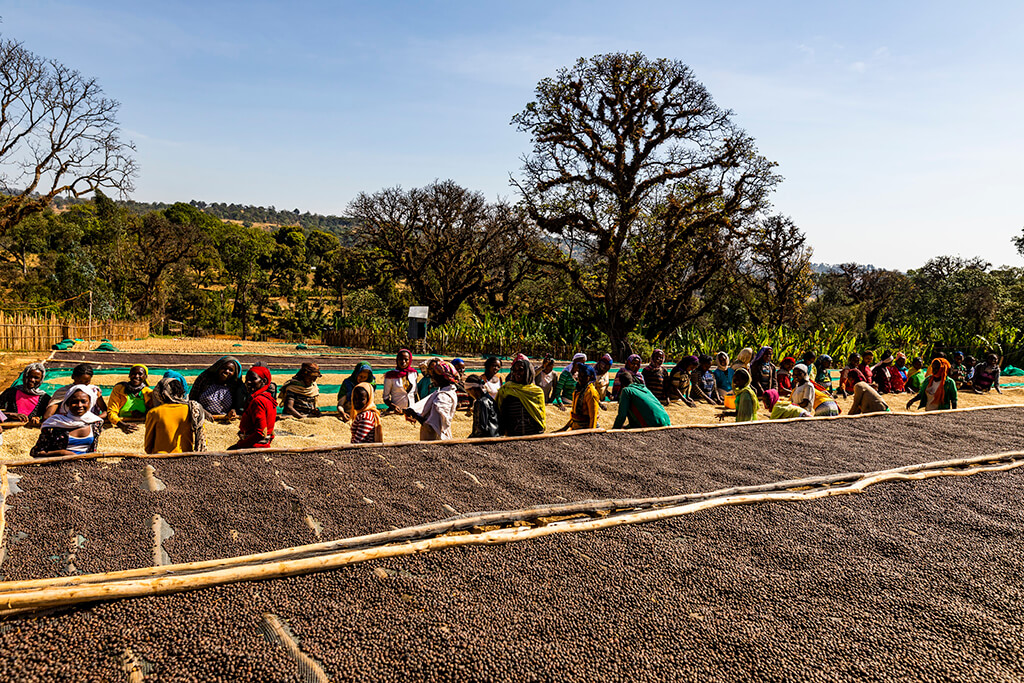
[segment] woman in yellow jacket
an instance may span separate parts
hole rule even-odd
[[[600,405],[599,395],[595,385],[596,373],[593,367],[580,362],[576,367],[576,388],[573,396],[570,421],[559,431],[587,429],[597,428]]]
[[[168,373],[157,384],[152,396],[152,406],[146,415],[144,448],[146,453],[164,453],[197,452],[206,451],[206,446],[203,425],[207,416],[205,409],[198,402],[188,400],[183,378]]]

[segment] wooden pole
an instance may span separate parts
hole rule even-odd
[[[20,592],[0,593],[0,615],[108,599],[149,596],[188,591],[243,581],[274,579],[328,570],[369,561],[465,546],[505,544],[566,533],[600,530],[630,524],[655,522],[717,507],[768,502],[788,502],[807,501],[860,492],[870,486],[883,481],[921,480],[941,476],[967,476],[983,471],[1006,471],[1024,465],[1024,459],[998,466],[960,471],[943,470],[910,474],[895,474],[883,471],[843,488],[834,487],[805,491],[728,496],[682,505],[582,520],[574,519],[533,527],[516,526],[475,534],[436,537],[415,542],[339,552],[321,556],[229,568],[194,574],[177,575]]]

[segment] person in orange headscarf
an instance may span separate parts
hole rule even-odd
[[[918,394],[907,403],[908,410],[916,403],[920,403],[927,411],[957,409],[957,393],[956,382],[948,376],[951,365],[945,358],[935,358],[931,364],[932,375],[923,383]]]

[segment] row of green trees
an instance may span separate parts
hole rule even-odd
[[[16,43],[0,40],[0,100],[11,115],[0,120],[0,167],[37,168],[50,189],[43,195],[39,181],[0,199],[0,285],[14,309],[55,305],[80,314],[84,298],[61,303],[90,290],[97,315],[182,322],[188,331],[314,336],[327,326],[350,325],[401,332],[406,305],[429,305],[434,325],[453,330],[493,329],[497,341],[523,330],[549,336],[554,344],[608,349],[619,358],[652,344],[713,350],[709,335],[742,331],[753,342],[773,330],[851,335],[856,343],[881,343],[881,330],[909,326],[927,331],[927,343],[995,334],[1008,339],[1024,322],[1020,303],[1021,272],[959,257],[938,257],[907,273],[852,263],[815,269],[806,237],[790,218],[772,212],[771,195],[781,178],[727,109],[720,108],[685,63],[635,54],[607,54],[581,60],[537,84],[535,99],[511,120],[532,145],[514,179],[517,201],[488,202],[481,193],[444,179],[418,189],[389,188],[358,194],[342,219],[268,208],[200,202],[149,205],[109,200],[101,189],[128,190],[135,170],[130,147],[117,139],[116,103],[102,97],[92,80],[34,56]],[[84,140],[104,137],[92,166],[83,158],[77,180],[50,161],[67,152],[64,141],[36,123],[60,114],[67,120],[99,100],[106,114],[81,131]],[[80,100],[42,97],[64,81]],[[86,193],[92,200],[56,202],[58,196]]]

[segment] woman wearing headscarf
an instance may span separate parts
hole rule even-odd
[[[250,448],[269,448],[273,439],[276,420],[276,401],[270,391],[271,381],[271,374],[268,368],[261,366],[253,366],[246,374],[246,387],[251,397],[239,423],[239,441],[227,450]]]
[[[55,391],[43,415],[44,421],[56,413],[70,389],[74,386],[81,386],[94,395],[94,400],[91,411],[103,419],[107,416],[107,407],[99,387],[91,383],[94,376],[94,367],[88,363],[82,363],[75,366],[72,371],[71,384],[61,387]]]
[[[680,360],[668,375],[663,403],[670,403],[674,400],[681,400],[691,407],[695,407],[695,403],[691,397],[692,383],[692,372],[698,365],[698,356],[687,356]]]
[[[554,371],[555,361],[553,357],[549,355],[543,359],[540,367],[535,374],[535,383],[541,388],[546,403],[550,403],[553,399],[558,378],[558,374]]]
[[[280,391],[282,403],[282,415],[300,418],[310,417],[314,418],[322,416],[318,407],[319,389],[316,381],[321,375],[318,364],[311,362],[306,362],[301,365],[299,372],[281,386]]]
[[[573,398],[569,422],[560,431],[596,428],[598,423],[599,403],[597,392],[594,383],[597,376],[592,366],[580,363],[577,367],[577,383]]]
[[[769,419],[772,420],[796,418],[811,417],[811,413],[798,406],[786,401],[781,401],[779,391],[772,389],[768,389],[762,396],[762,400],[765,407],[769,412]]]
[[[374,386],[368,382],[364,382],[355,386],[351,394],[351,405],[354,416],[351,429],[351,443],[379,443],[383,442],[381,415],[373,399],[374,393]]]
[[[652,353],[651,359],[648,365],[641,371],[644,378],[645,384],[652,394],[659,398],[663,403],[666,402],[666,387],[667,373],[664,367],[665,353],[662,349],[655,349]]]
[[[750,366],[751,382],[751,386],[759,397],[765,390],[774,389],[778,390],[778,385],[776,375],[776,367],[772,362],[773,350],[771,346],[765,345],[758,352]]]
[[[457,397],[454,384],[458,381],[458,373],[450,363],[442,360],[433,365],[434,378],[438,387],[436,391],[405,409],[404,414],[408,420],[420,423],[420,441],[451,440],[451,423],[457,408]]]
[[[206,450],[204,423],[207,417],[205,409],[196,401],[188,400],[185,385],[178,377],[166,375],[156,383],[151,396],[151,407],[146,414],[144,448],[146,453],[166,453],[201,452]]]
[[[749,371],[742,368],[735,371],[733,380],[736,406],[735,411],[728,411],[721,414],[720,419],[728,415],[736,415],[736,422],[756,421],[758,417],[757,413],[759,400],[752,386]]]
[[[823,354],[817,357],[815,364],[816,372],[815,383],[825,391],[831,395],[835,396],[835,390],[833,381],[830,370],[832,366],[833,360],[828,354]]]
[[[746,369],[749,374],[750,368],[750,362],[753,357],[753,349],[749,347],[744,347],[737,355],[731,366],[734,371],[741,369]]]
[[[148,367],[144,365],[135,365],[129,370],[128,382],[119,382],[112,389],[108,403],[108,419],[111,424],[126,433],[133,433],[139,428],[135,425],[128,423],[125,418],[139,419],[146,416],[152,390],[148,385]]]
[[[0,411],[4,412],[9,420],[19,422],[27,422],[29,426],[35,427],[40,425],[47,408],[51,400],[51,396],[41,387],[46,375],[45,366],[41,363],[33,363],[24,368],[19,382],[0,393]]]
[[[43,422],[38,440],[30,452],[31,457],[51,457],[90,453],[97,451],[99,437],[102,430],[103,419],[91,411],[95,406],[97,392],[90,389],[88,385],[75,384],[69,387],[63,399],[54,413]]]
[[[927,411],[957,409],[957,393],[956,382],[948,376],[950,368],[950,362],[944,358],[935,358],[931,365],[931,374],[923,384],[918,394],[905,405],[908,410],[916,403],[920,403]]]
[[[384,377],[382,400],[387,407],[386,414],[400,413],[412,403],[417,401],[418,395],[416,390],[418,377],[417,371],[412,365],[412,353],[407,349],[401,349],[396,355],[396,368],[387,372]]]
[[[732,380],[735,370],[730,365],[728,356],[725,352],[721,351],[716,354],[716,365],[713,371],[715,378],[717,392],[720,400],[724,400],[725,395],[732,391]]]
[[[189,393],[189,399],[196,401],[212,416],[224,416],[231,421],[245,410],[249,399],[249,394],[243,381],[240,360],[230,356],[224,356],[199,375]]]
[[[793,370],[794,387],[791,396],[791,403],[811,412],[817,417],[839,415],[839,409],[837,404],[830,395],[818,389],[808,377],[808,368],[802,363],[796,365]]]
[[[895,391],[892,386],[892,376],[894,373],[891,366],[893,361],[893,356],[888,350],[883,355],[878,363],[872,367],[871,371],[870,382],[874,384],[880,394],[887,394]]]
[[[644,384],[644,379],[640,370],[642,363],[642,359],[638,354],[633,354],[627,357],[624,367],[617,372],[612,390],[612,399],[617,400],[622,387],[627,386],[622,381],[625,374],[631,375],[631,383],[637,383]]]
[[[556,405],[561,405],[567,399],[571,401],[575,390],[577,369],[579,365],[587,363],[587,356],[583,353],[576,353],[569,364],[564,367],[560,373],[555,391],[555,395],[552,403]]]
[[[374,388],[376,384],[375,377],[372,370],[372,366],[367,362],[359,362],[350,375],[343,381],[337,396],[337,417],[346,422],[355,417],[355,410],[352,404],[352,393],[357,386],[364,383],[368,384]]]
[[[499,414],[499,433],[504,436],[519,436],[543,433],[546,427],[546,410],[543,390],[534,381],[534,367],[525,357],[514,360],[507,380],[499,390],[496,401]]]

